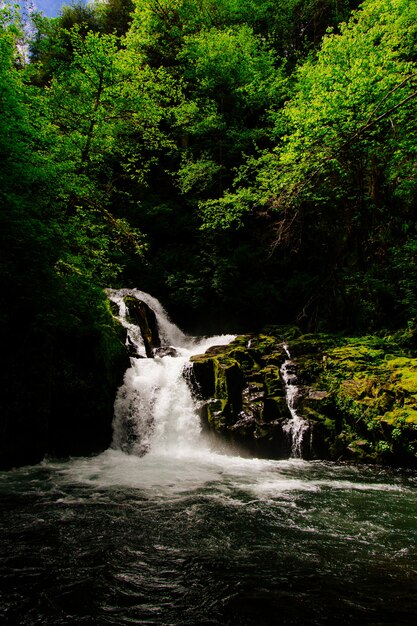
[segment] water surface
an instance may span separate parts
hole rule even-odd
[[[111,450],[98,457],[47,463],[0,474],[1,585],[0,618],[2,624],[54,624],[262,625],[289,624],[414,624],[417,610],[416,533],[417,509],[416,474],[365,467],[298,461],[271,461],[241,458],[198,449],[178,456],[151,453],[141,458]]]

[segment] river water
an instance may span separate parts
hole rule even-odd
[[[146,300],[156,311],[163,342],[176,343],[177,354],[132,360],[115,402],[114,437],[112,448],[99,456],[61,461],[47,460],[36,466],[0,473],[0,624],[34,626],[151,624],[161,626],[236,626],[357,624],[373,626],[414,624],[417,613],[417,474],[412,472],[290,459],[281,461],[244,458],[231,449],[220,448],[202,432],[195,401],[183,375],[189,355],[203,351],[210,345],[231,341],[231,336],[191,341],[170,323],[158,302],[136,290],[112,292],[113,301],[120,304],[120,317],[125,324],[124,295],[134,295]],[[137,329],[132,327],[130,341],[142,349]]]
[[[62,462],[49,462],[0,474],[1,517],[0,616],[1,624],[89,624],[224,625],[335,624],[414,625],[417,612],[417,480],[416,475],[380,469],[295,460],[273,461],[240,458],[212,452],[191,454],[177,458],[147,455],[141,458],[112,449],[100,456]]]

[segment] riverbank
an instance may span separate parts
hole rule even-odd
[[[298,456],[309,459],[346,460],[416,468],[417,464],[417,361],[412,330],[389,335],[354,337],[332,334],[303,334],[295,327],[270,326],[261,335],[243,335],[227,346],[213,349],[208,354],[192,357],[196,392],[203,401],[203,417],[209,428],[263,457],[284,458],[291,455],[291,441],[288,437],[290,415],[282,367],[290,355],[293,380],[298,388],[295,404],[298,415],[308,422]]]

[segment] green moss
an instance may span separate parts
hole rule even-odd
[[[225,429],[227,421],[226,412],[227,401],[220,399],[212,399],[208,404],[206,408],[207,412],[207,418],[209,425],[213,427],[215,431],[221,432]]]
[[[404,405],[401,407],[397,407],[394,409],[385,413],[380,419],[390,425],[395,426],[407,424],[417,426],[417,405],[410,406]]]
[[[412,359],[412,360],[406,357],[400,357],[392,355],[390,355],[390,359],[386,359],[388,365],[390,369],[401,369],[409,367],[411,361],[416,361],[416,359]]]
[[[247,347],[250,352],[258,362],[262,362],[266,355],[272,354],[280,349],[280,342],[278,342],[276,337],[273,336],[260,334],[261,335],[256,335],[249,338]]]
[[[333,433],[336,432],[336,420],[328,418],[325,418],[323,424],[327,431],[329,431]]]
[[[368,463],[376,461],[377,454],[370,442],[364,439],[358,439],[348,443],[347,450],[355,461]]]
[[[391,372],[390,380],[396,388],[407,394],[417,394],[417,359],[410,359],[403,357],[398,358],[387,361],[387,366]]]
[[[349,379],[342,382],[340,388],[340,393],[341,397],[349,397],[356,400],[363,399],[367,396],[375,397],[378,393],[376,379],[364,377],[357,377],[353,379]]]
[[[280,371],[279,367],[271,364],[261,370],[260,372],[262,376],[264,389],[267,396],[277,396],[284,395],[283,384],[281,378]]]
[[[250,372],[259,367],[248,349],[239,345],[238,347],[232,347],[227,353],[228,358],[232,359],[238,362],[242,368],[246,372]]]

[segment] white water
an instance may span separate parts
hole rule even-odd
[[[127,311],[124,299],[127,296],[132,296],[142,301],[152,309],[156,316],[161,344],[163,345],[186,346],[192,343],[192,339],[188,338],[169,318],[167,313],[158,300],[150,295],[137,289],[131,289],[125,288],[120,290],[112,289],[108,289],[107,294],[110,300],[116,304],[119,308],[119,313],[118,317],[123,326],[127,329],[129,338],[137,350],[139,355],[145,357],[146,354],[140,330],[138,326],[129,322],[126,318]]]
[[[284,382],[286,393],[286,400],[291,416],[289,420],[283,424],[283,429],[286,434],[291,437],[291,447],[292,457],[297,458],[302,458],[302,445],[305,433],[309,430],[309,422],[299,415],[296,408],[297,400],[300,392],[295,375],[295,366],[290,354],[287,343],[283,347],[288,357],[281,367],[281,374]]]
[[[204,353],[210,346],[227,344],[236,336],[226,335],[197,339],[188,337],[170,321],[167,314],[157,300],[148,294],[135,289],[108,290],[108,297],[119,306],[119,319],[128,332],[128,336],[140,355],[145,355],[140,329],[126,320],[125,296],[134,296],[149,305],[155,313],[162,345],[175,347],[177,356],[166,356],[150,358],[131,358],[131,366],[125,375],[124,381],[116,396],[113,429],[113,442],[112,447],[137,456],[148,454],[159,456],[182,457],[194,454],[197,448],[202,453],[207,447],[201,433],[201,426],[195,402],[183,372],[189,367],[189,356]]]

